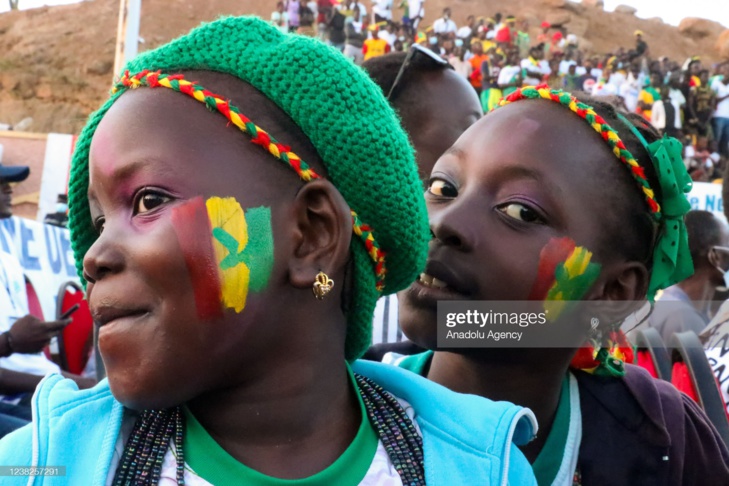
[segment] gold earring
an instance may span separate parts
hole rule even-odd
[[[322,300],[332,289],[335,283],[324,273],[320,271],[317,275],[312,289],[315,296],[318,300]]]

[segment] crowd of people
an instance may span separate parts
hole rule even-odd
[[[681,145],[689,136],[724,150],[719,94],[696,58],[680,68],[666,60],[652,61],[647,41],[637,32],[635,48],[597,57],[583,54],[574,36],[545,24],[534,43],[513,16],[476,19],[459,29],[447,8],[431,28],[422,30],[423,2],[405,1],[402,25],[393,24],[391,3],[376,1],[371,12],[356,0],[342,7],[290,0],[279,4],[271,19],[223,17],[127,62],[108,100],[89,119],[75,146],[68,187],[68,222],[74,258],[97,329],[99,350],[108,378],[95,385],[54,373],[40,380],[29,404],[33,423],[0,439],[0,463],[33,468],[58,465],[78,484],[240,484],[437,485],[441,484],[722,486],[729,483],[729,448],[698,402],[634,363],[634,350],[619,326],[641,306],[696,273],[716,283],[729,266],[717,249],[729,243],[726,230],[702,246],[688,240],[696,218],[688,215],[691,177],[711,177],[706,167],[694,167]],[[439,301],[526,301],[550,314],[548,324],[528,329],[539,341],[559,332],[563,340],[553,347],[439,347]],[[0,355],[14,355],[21,321],[14,316],[0,340]],[[581,316],[577,301],[608,303],[596,323]],[[16,169],[0,173],[3,194],[28,173]],[[399,336],[382,331],[383,347],[371,347],[373,322],[376,335],[390,320]],[[27,484],[23,476],[8,478],[8,484]],[[722,170],[721,153],[711,169]],[[706,85],[717,96],[706,101]]]
[[[540,25],[541,33],[534,39],[530,36],[528,22],[500,13],[488,18],[469,15],[461,27],[454,21],[449,8],[429,27],[421,25],[423,7],[420,1],[401,3],[402,17],[399,22],[394,20],[392,0],[375,1],[369,14],[366,6],[358,1],[335,3],[330,0],[280,3],[270,19],[284,31],[315,35],[337,47],[356,63],[391,52],[402,52],[417,42],[446,59],[460,75],[467,79],[479,95],[484,112],[491,110],[500,99],[520,87],[545,83],[552,88],[584,92],[597,97],[616,96],[627,111],[640,114],[659,130],[682,141],[685,148],[684,159],[692,178],[697,181],[713,181],[722,178],[729,154],[729,63],[706,65],[698,55],[685,60],[652,57],[644,32],[636,31],[633,48],[616,47],[613,51],[600,54],[587,52],[580,47],[579,38],[563,26],[552,27],[547,21]],[[312,10],[316,19],[302,28],[301,15],[295,16],[296,9]]]

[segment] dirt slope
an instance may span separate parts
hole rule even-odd
[[[83,3],[0,14],[0,123],[14,124],[27,117],[34,119],[26,130],[37,132],[78,133],[89,113],[102,103],[111,82],[119,0],[88,0]],[[456,22],[461,24],[468,13],[489,16],[498,11],[528,19],[534,29],[545,18],[555,21],[567,21],[566,27],[583,38],[583,44],[596,52],[606,52],[620,45],[628,47],[633,44],[632,31],[642,29],[654,55],[668,55],[678,60],[698,53],[708,60],[715,60],[719,57],[714,45],[723,28],[716,23],[706,23],[685,33],[658,20],[641,20],[629,14],[609,13],[597,8],[559,0],[427,0],[425,24],[431,23],[446,5],[451,5]],[[145,41],[141,49],[153,48],[185,32],[202,21],[209,21],[221,15],[257,14],[268,18],[276,0],[143,0],[141,35]],[[395,17],[399,18],[402,12],[396,11]]]

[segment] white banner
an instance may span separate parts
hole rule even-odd
[[[39,298],[45,319],[50,320],[55,319],[57,293],[61,285],[70,280],[79,281],[77,276],[69,238],[69,230],[62,228],[48,225],[24,218],[13,217],[0,220],[0,250],[13,254],[18,258],[26,276],[33,286]]]
[[[725,220],[723,209],[722,184],[694,182],[692,190],[688,195],[692,210],[703,210],[712,212],[723,220]]]
[[[46,147],[38,206],[37,220],[42,222],[47,214],[55,212],[58,194],[67,194],[71,158],[77,136],[51,133],[47,138]]]

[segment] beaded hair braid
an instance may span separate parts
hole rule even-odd
[[[144,70],[131,75],[127,70],[112,89],[112,93],[127,89],[135,89],[143,86],[152,88],[163,87],[182,93],[204,104],[212,111],[216,111],[224,116],[241,131],[251,136],[252,143],[260,146],[276,158],[294,170],[303,181],[307,182],[323,178],[287,146],[282,144],[240,112],[238,108],[221,96],[213,93],[196,83],[187,80],[180,74],[170,75],[157,71]],[[374,262],[376,278],[376,288],[378,292],[382,292],[385,285],[386,268],[385,263],[386,253],[379,247],[372,228],[360,220],[355,212],[351,211],[353,228],[353,232],[362,240],[370,257]]]
[[[540,85],[524,87],[519,89],[500,101],[496,108],[524,99],[543,99],[557,102],[569,109],[588,123],[605,141],[619,160],[629,168],[632,176],[639,186],[644,195],[652,217],[659,222],[661,218],[661,208],[655,198],[654,192],[646,178],[644,170],[626,147],[616,131],[590,106],[580,101],[570,94],[562,90],[552,90],[545,84]]]

